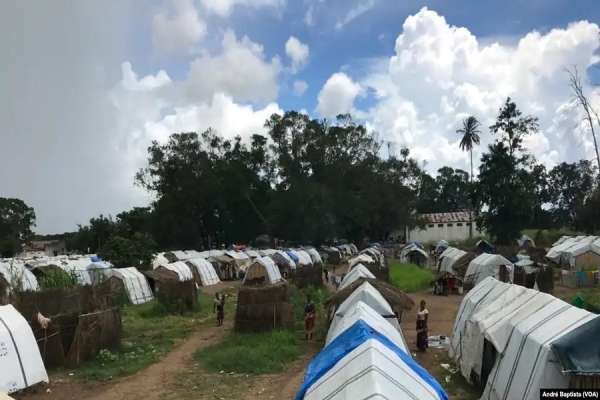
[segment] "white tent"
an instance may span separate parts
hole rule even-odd
[[[313,248],[309,248],[311,249],[305,249],[305,252],[309,254],[309,255],[312,259],[313,263],[323,263],[323,259],[322,261],[320,254]]]
[[[361,286],[356,289],[340,306],[336,311],[329,328],[326,343],[329,343],[336,336],[343,332],[338,329],[344,320],[351,315],[355,313],[359,304],[364,304],[368,311],[361,311],[359,314],[364,312],[377,314],[377,318],[384,321],[400,333],[400,326],[396,317],[390,305],[376,289],[366,281]],[[402,346],[398,345],[405,351],[408,352],[406,344],[402,337]],[[364,317],[356,317],[358,319],[347,326],[350,326],[359,319]],[[370,325],[369,321],[365,320]],[[400,338],[403,335],[399,334]]]
[[[122,281],[129,299],[134,304],[142,304],[152,300],[153,296],[151,289],[145,276],[133,267],[127,268],[111,269],[108,274],[110,277],[114,277]]]
[[[289,252],[298,258],[298,261],[299,265],[303,265],[304,266],[312,264],[312,260],[309,255],[303,252],[301,253],[297,250],[290,249]]]
[[[245,253],[240,251],[228,251],[224,253],[224,254],[229,256],[235,260],[237,265],[240,270],[245,271],[246,271],[252,262],[252,258]]]
[[[308,253],[304,250],[295,250],[296,253],[304,259],[303,265],[311,265],[313,264],[313,260],[309,253]]]
[[[202,258],[198,258],[187,260],[187,262],[191,264],[196,268],[201,280],[203,286],[208,286],[216,284],[221,282],[214,268],[211,263],[206,260]]]
[[[292,258],[284,251],[275,251],[271,254],[276,254],[282,257],[292,269],[295,269],[296,268],[296,264]]]
[[[361,264],[357,264],[343,279],[340,285],[339,284],[338,290],[342,290],[361,277],[375,279],[375,275],[368,270],[365,266]]]
[[[592,243],[598,238],[594,236],[579,236],[577,237],[568,237],[561,242],[560,240],[547,252],[546,257],[550,260],[556,263],[559,263],[562,255],[565,251],[573,247],[583,243]]]
[[[179,261],[172,263],[161,266],[171,271],[176,273],[180,282],[184,282],[186,281],[193,280],[193,276],[191,271],[189,267],[186,263],[181,261]]]
[[[164,253],[160,253],[156,254],[153,261],[152,262],[152,268],[155,269],[158,267],[169,263],[168,259],[165,256],[164,258]]]
[[[92,285],[92,280],[87,267],[91,262],[91,258],[79,258],[77,259],[70,259],[62,261],[58,266],[70,275],[76,277],[79,284],[86,285]]]
[[[552,248],[553,247],[557,246],[561,244],[567,240],[573,238],[570,236],[562,236],[561,238],[554,243],[552,244]]]
[[[467,252],[457,248],[452,247],[448,247],[440,256],[439,261],[440,265],[439,272],[445,272],[454,273],[453,268],[454,264],[464,256]]]
[[[434,378],[414,361],[407,352],[406,345],[401,333],[363,302],[358,302],[352,312],[344,317],[331,334],[325,347],[315,358],[308,368],[305,380],[296,398],[306,400],[387,399],[447,400],[448,396]]]
[[[244,251],[249,257],[253,259],[256,258],[260,257],[259,253],[255,250],[249,249],[245,249]]]
[[[11,305],[0,306],[0,391],[9,394],[43,382],[48,382],[48,377],[36,340],[30,326],[23,316]]]
[[[271,258],[267,257],[262,257],[254,260],[254,261],[250,266],[247,271],[242,284],[249,280],[265,277],[265,282],[273,284],[282,281],[283,279],[281,276],[279,269],[275,263]]]
[[[512,283],[514,276],[514,271],[513,264],[509,260],[498,254],[493,254],[483,253],[471,261],[467,269],[465,276],[466,280],[470,276],[476,278],[471,282],[475,285],[482,281],[487,277],[499,278],[500,267],[505,266],[510,276],[510,280]]]
[[[577,257],[578,257],[586,253],[594,253],[600,255],[600,238],[592,242],[586,241],[580,241],[575,243],[571,246],[565,249],[560,256],[561,263],[568,265],[571,269],[575,268],[576,264]]]
[[[359,254],[359,255],[353,258],[348,261],[349,269],[350,271],[356,264],[363,263],[369,263],[373,264],[377,262],[370,256],[366,254]]]
[[[8,263],[0,263],[0,273],[8,283],[10,288],[14,288],[19,285],[22,291],[38,291],[39,287],[37,279],[33,273],[26,268],[24,264],[12,261]]]
[[[349,244],[352,254],[354,254],[358,253],[358,249],[357,249],[356,245],[353,244]]]
[[[522,235],[520,239],[517,241],[519,246],[523,246],[527,244],[528,242],[531,246],[535,246],[535,243],[532,238],[526,235]]]
[[[100,283],[104,279],[110,277],[110,272],[113,268],[112,264],[104,261],[95,261],[97,262],[92,262],[86,266],[87,271],[90,276],[90,281],[94,284]]]
[[[482,399],[518,399],[531,400],[538,399],[540,388],[565,389],[569,387],[570,376],[563,374],[556,355],[551,349],[552,343],[597,316],[586,311],[572,306],[550,295],[521,287],[504,283],[488,278],[470,292],[477,292],[463,300],[453,335],[451,355],[461,360],[461,372],[466,378],[470,377],[471,371],[481,373],[483,364],[491,366]],[[499,356],[484,360],[484,340],[489,341]],[[464,321],[464,329],[457,331],[459,320]]]

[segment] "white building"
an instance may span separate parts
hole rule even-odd
[[[456,212],[452,213],[423,214],[419,217],[425,218],[428,222],[423,229],[403,230],[393,231],[390,236],[394,239],[405,237],[407,243],[412,241],[423,242],[436,242],[440,240],[455,241],[468,239],[470,236],[470,228],[471,224],[468,212]],[[481,235],[477,230],[477,226],[473,220],[473,237]]]

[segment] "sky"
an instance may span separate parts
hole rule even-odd
[[[172,132],[215,130],[228,138],[264,133],[264,121],[273,113],[299,109],[318,119],[349,112],[387,141],[407,148],[432,174],[443,165],[469,170],[469,157],[458,148],[460,122],[470,114],[480,119],[483,128],[482,145],[473,152],[476,161],[493,138],[488,131],[505,99],[510,96],[524,113],[539,116],[540,132],[526,139],[525,144],[546,167],[593,157],[592,136],[578,128],[579,111],[572,107],[566,67],[576,66],[583,74],[583,87],[591,103],[600,110],[600,70],[592,67],[599,62],[600,3],[593,0],[574,2],[551,0],[467,1],[295,0],[64,0],[56,1],[22,0],[2,3],[0,11],[0,197],[18,197],[36,210],[38,234],[70,232],[99,214],[107,215],[150,203],[149,195],[133,185],[134,174],[146,164],[147,148],[152,140],[165,141]]]

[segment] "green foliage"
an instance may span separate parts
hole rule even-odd
[[[433,275],[429,270],[421,268],[413,264],[405,263],[395,262],[390,264],[390,278],[391,284],[406,293],[418,292],[427,289],[430,285]]]
[[[241,373],[257,375],[278,373],[283,371],[293,361],[299,356],[300,352],[298,334],[290,331],[276,331],[268,333],[246,334],[231,334],[227,336],[216,345],[199,350],[195,355],[195,360],[203,364],[211,372]]]
[[[60,268],[55,268],[50,270],[47,274],[43,275],[40,282],[40,286],[46,288],[58,288],[69,289],[74,287],[79,284],[79,278],[76,271],[66,271]]]
[[[136,232],[131,239],[124,238],[119,236],[112,236],[97,254],[103,259],[109,261],[117,268],[135,267],[141,270],[150,269],[154,253],[156,249],[156,244],[153,239],[148,233],[142,232]]]
[[[215,322],[212,310],[212,294],[199,293],[199,300],[200,306],[197,311],[184,314],[183,316],[171,315],[159,311],[156,300],[140,305],[127,305],[122,309],[123,327],[124,331],[121,352],[102,351],[97,359],[83,364],[74,375],[77,378],[90,381],[103,381],[115,379],[133,374],[161,360],[178,343],[189,334]],[[234,310],[234,302],[226,303],[226,315]]]
[[[33,232],[36,222],[36,216],[33,208],[26,205],[22,200],[15,198],[6,198],[0,197],[0,257],[10,258],[21,251],[23,245],[30,242],[34,236]]]

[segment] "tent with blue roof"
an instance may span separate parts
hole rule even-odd
[[[447,400],[448,396],[438,382],[426,370],[416,363],[406,351],[401,348],[402,342],[391,325],[373,311],[370,319],[375,328],[363,319],[359,319],[340,333],[338,328],[335,337],[330,337],[330,341],[308,366],[304,382],[294,400],[311,400],[376,399],[407,399],[430,400]],[[362,309],[371,308],[360,301],[357,306]]]

